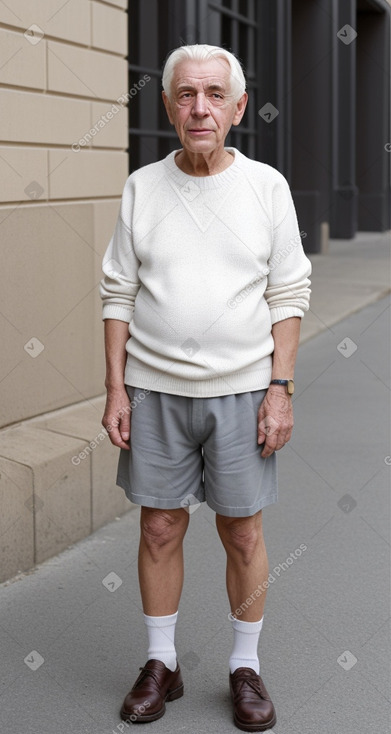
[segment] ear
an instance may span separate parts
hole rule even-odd
[[[232,123],[236,127],[241,121],[245,111],[248,99],[248,94],[245,92],[237,102],[235,108],[234,116]]]
[[[165,107],[170,124],[174,124],[174,121],[171,109],[171,104],[170,100],[165,92],[166,91],[162,91],[162,97]]]

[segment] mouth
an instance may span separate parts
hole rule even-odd
[[[211,129],[203,128],[202,129],[198,128],[193,128],[195,129],[188,129],[188,131],[187,132],[192,135],[199,136],[203,136],[211,133],[212,131]]]

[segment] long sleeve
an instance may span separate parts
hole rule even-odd
[[[134,309],[135,299],[140,286],[138,275],[139,262],[134,251],[131,227],[131,216],[132,202],[129,178],[125,185],[122,197],[120,210],[113,235],[110,241],[104,256],[102,266],[104,277],[101,281],[99,290],[102,301],[102,319],[115,319],[130,322]]]
[[[248,159],[234,148],[234,161],[221,173],[209,176],[191,177],[176,166],[174,151],[161,161],[144,166],[131,174],[125,184],[117,223],[103,260],[104,277],[100,285],[104,318],[127,322],[130,336],[126,343],[125,384],[172,394],[203,397],[233,394],[266,388],[270,383],[274,344],[271,328],[275,322],[301,315],[308,309],[310,263],[303,251],[293,203],[288,183],[280,173],[266,164]]]
[[[271,252],[268,262],[268,284],[264,294],[271,313],[272,324],[290,317],[297,316],[302,317],[309,307],[311,263],[305,254],[302,245],[301,238],[306,233],[300,233],[293,200],[287,183],[284,178],[278,187],[278,192],[275,198],[275,213],[281,212],[283,200],[285,204],[285,211],[281,219],[273,229],[272,245]]]

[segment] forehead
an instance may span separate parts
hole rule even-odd
[[[223,86],[228,88],[230,81],[230,66],[226,59],[220,57],[203,61],[185,60],[178,63],[175,68],[172,83],[174,88],[187,83],[197,86],[205,85],[209,82],[214,83],[218,82]]]

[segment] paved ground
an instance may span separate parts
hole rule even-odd
[[[301,338],[302,342],[388,293],[390,289],[391,280],[390,263],[390,232],[385,233],[360,233],[352,240],[331,240],[327,254],[310,256],[313,265],[312,282],[311,308],[302,321]]]
[[[354,252],[349,242],[322,261],[316,255],[312,319],[323,331],[302,344],[297,367],[295,405],[296,426],[292,442],[279,454],[280,502],[264,510],[264,525],[272,580],[269,590],[259,648],[262,674],[277,709],[276,734],[386,734],[390,731],[389,562],[389,482],[391,454],[388,414],[389,405],[390,297],[379,298],[387,289],[385,237],[371,237]],[[0,586],[0,644],[1,654],[0,731],[28,734],[107,734],[129,730],[118,718],[120,703],[145,660],[146,640],[137,581],[138,510],[134,510],[19,579]],[[186,541],[186,579],[177,628],[177,647],[185,681],[185,697],[168,705],[162,720],[148,725],[148,733],[226,734],[237,731],[232,722],[227,682],[227,664],[232,640],[224,582],[224,554],[216,535],[213,512],[203,506],[193,513]],[[357,311],[340,322],[335,316]],[[360,301],[360,284],[367,287]]]

